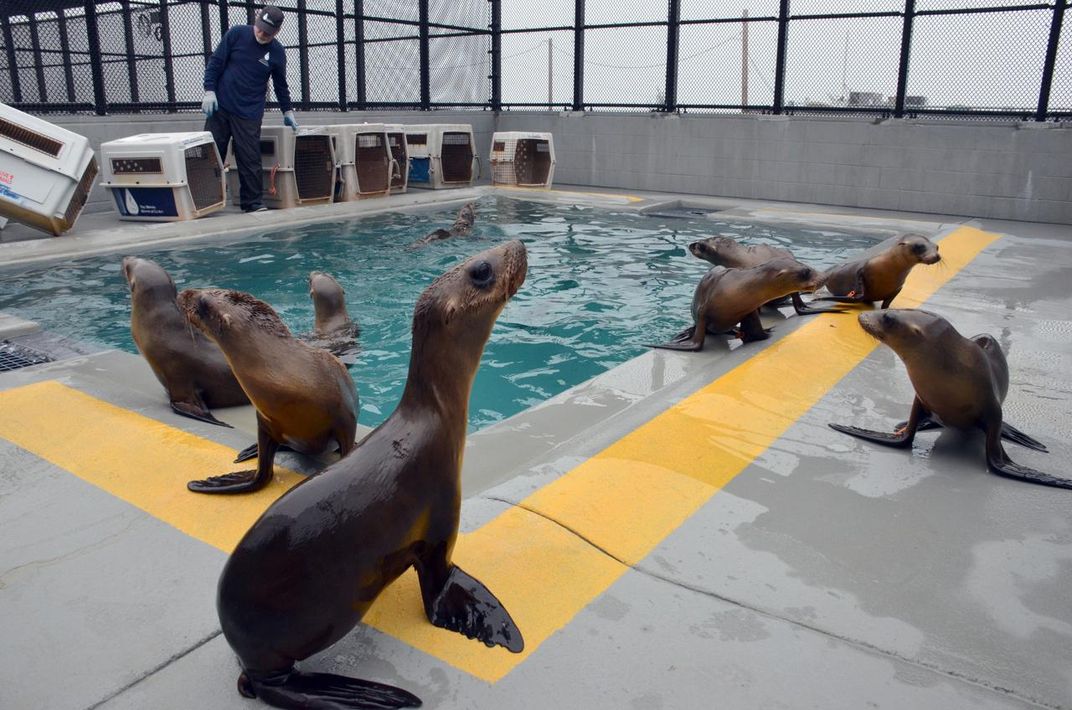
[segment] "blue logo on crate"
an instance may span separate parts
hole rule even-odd
[[[174,217],[178,216],[173,190],[169,188],[121,188],[112,191],[118,211],[124,216],[145,217]]]

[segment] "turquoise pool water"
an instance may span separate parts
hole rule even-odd
[[[350,314],[362,327],[360,360],[350,368],[361,398],[360,423],[374,427],[395,408],[407,374],[412,308],[419,293],[440,273],[472,254],[507,239],[521,238],[530,253],[527,282],[502,312],[485,351],[470,403],[470,427],[477,429],[521,411],[644,352],[644,344],[664,340],[688,324],[693,289],[709,265],[687,254],[689,242],[721,233],[749,242],[789,246],[798,258],[817,267],[828,267],[848,254],[874,244],[880,237],[744,222],[656,217],[575,206],[563,206],[490,196],[478,201],[476,226],[470,236],[447,240],[411,251],[405,246],[436,228],[452,224],[458,206],[427,213],[395,214],[269,232],[232,243],[201,243],[177,249],[131,252],[154,260],[170,272],[179,288],[216,286],[246,291],[272,304],[295,334],[312,329],[313,312],[307,291],[307,274],[314,269],[329,272],[345,287]],[[119,268],[123,253],[0,272],[0,308],[64,335],[137,353],[129,333],[129,296]]]

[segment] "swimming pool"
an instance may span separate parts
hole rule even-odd
[[[474,383],[470,407],[470,429],[478,429],[543,401],[644,351],[646,343],[660,342],[690,323],[689,309],[695,285],[709,265],[687,254],[689,242],[722,233],[749,243],[769,243],[791,248],[800,260],[824,268],[886,236],[757,223],[744,220],[664,217],[491,196],[477,202],[477,222],[470,236],[441,241],[415,250],[405,248],[413,241],[454,221],[458,206],[419,213],[391,213],[366,218],[273,231],[231,243],[199,243],[172,249],[127,252],[152,259],[169,271],[179,288],[217,286],[247,291],[273,305],[294,333],[311,330],[314,317],[305,279],[312,269],[330,272],[346,290],[350,315],[361,325],[361,354],[350,370],[361,396],[360,423],[375,427],[395,408],[407,375],[412,309],[418,295],[438,274],[472,254],[507,239],[521,238],[530,253],[527,282],[499,316]],[[44,328],[78,339],[137,353],[129,332],[129,296],[120,271],[121,253],[28,268],[0,270],[0,310],[39,322]]]

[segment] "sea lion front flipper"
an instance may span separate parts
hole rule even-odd
[[[918,397],[914,399],[909,419],[893,433],[880,432],[852,426],[832,423],[827,424],[834,430],[883,445],[898,448],[910,448],[921,421],[929,416]]]
[[[695,352],[701,350],[704,342],[706,331],[698,325],[695,325],[682,331],[671,340],[662,344],[649,344],[648,347],[659,349],[663,349]]]
[[[848,313],[852,311],[836,307],[820,307],[812,306],[804,302],[799,292],[791,294],[792,304],[797,315],[808,315],[826,313]]]
[[[233,463],[239,463],[257,458],[258,454],[258,445],[256,442],[236,453],[236,457],[233,461]],[[285,444],[278,445],[277,451],[294,451],[291,447]]]
[[[739,336],[743,343],[769,339],[769,331],[764,329],[761,322],[758,310],[755,310],[743,317],[740,322],[740,331]]]
[[[170,403],[172,410],[178,414],[197,420],[212,424],[229,428],[233,428],[231,425],[219,420],[213,416],[201,400],[200,397],[196,397],[196,401],[180,401],[172,400]]]
[[[524,649],[524,641],[521,633],[509,614],[493,593],[480,582],[452,564],[446,580],[432,602],[430,611],[426,609],[430,621],[436,626],[461,633],[469,638],[480,640],[490,647],[499,645],[517,654]],[[425,583],[422,575],[422,589]]]
[[[300,708],[313,707],[354,708],[396,708],[419,707],[423,704],[419,698],[399,688],[384,684],[332,674],[290,671],[259,679],[252,672],[243,672],[238,679],[239,692],[245,697],[254,697],[277,707]]]
[[[1072,490],[1072,479],[1059,478],[1012,462],[1008,457],[1001,443],[1001,439],[1003,428],[1000,419],[996,422],[992,422],[986,432],[986,454],[988,467],[993,473],[1006,477],[1033,483]]]
[[[258,412],[258,440],[257,445],[258,465],[256,470],[245,470],[188,482],[187,486],[189,491],[201,493],[226,494],[251,492],[260,489],[271,479],[273,473],[274,457],[279,447],[276,441],[272,439],[262,418]]]
[[[882,309],[888,309],[889,307],[899,294],[902,291],[899,289],[886,298],[882,303],[880,307]]]
[[[916,427],[917,432],[939,429],[943,428],[942,424],[934,419],[928,414],[924,414],[920,419]],[[901,421],[895,425],[895,430],[902,430],[907,426],[908,422],[906,421]]]
[[[1003,421],[1002,426],[1002,437],[1008,440],[1026,447],[1045,453],[1049,453],[1047,447],[1040,442],[1008,423]]]

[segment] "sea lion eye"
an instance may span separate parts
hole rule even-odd
[[[491,264],[487,261],[482,261],[469,267],[469,276],[474,286],[481,289],[486,288],[494,282],[494,274]]]
[[[882,316],[882,322],[884,326],[888,327],[894,325],[894,319],[888,312],[884,312]]]
[[[804,268],[799,271],[799,275],[802,280],[806,280],[811,278],[812,273],[810,268]]]
[[[912,251],[917,254],[922,254],[926,251],[925,245],[918,243],[912,246]]]

